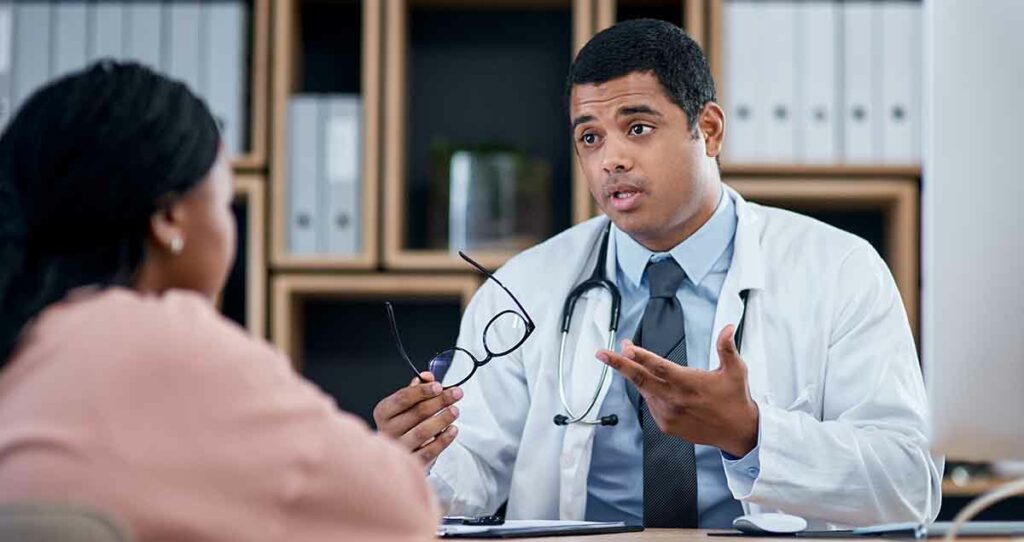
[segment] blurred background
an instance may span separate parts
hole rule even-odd
[[[563,96],[565,76],[574,53],[597,32],[621,20],[651,16],[682,26],[701,44],[709,58],[727,120],[722,177],[749,200],[799,211],[866,238],[887,261],[900,289],[915,336],[921,340],[921,193],[930,186],[921,164],[925,143],[925,5],[910,0],[51,0],[0,0],[0,125],[40,84],[103,58],[137,60],[182,80],[205,98],[221,124],[236,173],[236,216],[239,229],[238,259],[220,303],[224,314],[291,354],[298,369],[338,400],[339,405],[369,421],[374,402],[410,379],[389,337],[383,302],[393,301],[409,354],[422,360],[455,342],[461,312],[479,284],[478,276],[456,256],[460,249],[494,269],[516,252],[597,214],[573,155]],[[961,463],[950,458],[942,518],[950,518],[968,498],[1013,474],[1014,465]],[[1018,498],[990,510],[983,518],[1020,518],[1024,509]]]

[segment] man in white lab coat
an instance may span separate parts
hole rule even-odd
[[[603,214],[512,258],[495,276],[517,297],[537,328],[519,348],[482,366],[463,386],[442,391],[429,375],[381,401],[374,413],[380,431],[394,435],[429,466],[429,477],[446,512],[454,514],[491,514],[506,500],[508,518],[618,520],[660,527],[726,527],[739,514],[776,510],[802,516],[817,528],[935,519],[939,507],[941,462],[930,458],[925,430],[927,404],[913,338],[899,294],[887,266],[868,242],[801,215],[749,203],[721,182],[718,164],[726,124],[703,53],[677,26],[644,19],[622,23],[598,34],[578,53],[569,75],[570,119],[577,157]],[[475,296],[463,318],[458,345],[482,357],[485,327],[500,311],[519,309],[496,282],[489,279]],[[576,303],[560,369],[562,307],[571,291],[596,269],[621,293],[621,320],[614,337],[608,329],[614,304],[606,291],[590,288]],[[584,420],[604,423],[566,423],[589,409]],[[512,328],[488,333],[523,333]]]

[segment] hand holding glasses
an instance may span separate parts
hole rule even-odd
[[[456,346],[441,351],[431,357],[426,366],[438,382],[447,381],[446,389],[462,385],[471,378],[478,368],[484,366],[492,360],[509,354],[521,346],[535,329],[535,325],[518,299],[496,278],[479,264],[460,251],[458,255],[489,279],[493,281],[507,293],[519,310],[506,309],[491,318],[484,328],[482,337],[485,356],[480,358],[464,348]],[[418,368],[406,351],[400,337],[392,305],[389,301],[386,305],[391,329],[399,353],[420,381],[426,382],[420,375],[423,369]]]

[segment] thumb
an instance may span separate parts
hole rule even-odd
[[[743,363],[740,357],[734,340],[735,326],[731,324],[723,328],[719,335],[717,342],[717,346],[720,362],[720,366],[723,371],[730,371],[742,366]]]
[[[427,383],[435,381],[435,377],[430,371],[424,371],[418,374],[420,375],[411,379],[410,386],[416,385],[422,383]]]

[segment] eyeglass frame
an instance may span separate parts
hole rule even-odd
[[[494,359],[508,355],[522,346],[537,327],[522,304],[507,287],[490,272],[463,252],[459,251],[459,256],[487,278],[493,281],[506,292],[522,313],[509,309],[503,310],[489,320],[482,333],[482,340],[486,355],[484,359],[480,360],[469,351],[459,346],[455,346],[438,351],[431,357],[430,361],[436,359],[443,353],[450,351],[464,352],[473,362],[473,368],[465,378],[454,384],[444,387],[445,390],[459,386],[470,380],[477,370]],[[513,314],[523,319],[526,325],[526,331],[523,336],[516,344],[502,352],[494,353],[487,344],[487,334],[490,327],[506,314]],[[385,302],[389,320],[391,332],[399,353],[421,383],[427,382],[420,374],[421,372],[412,361],[405,348],[399,333],[393,307],[391,302]]]

